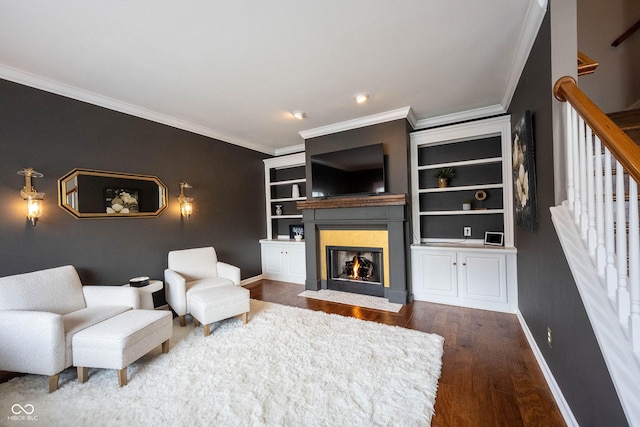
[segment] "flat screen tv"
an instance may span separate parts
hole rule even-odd
[[[342,197],[362,195],[373,195],[386,192],[383,144],[377,144],[313,155],[311,155],[311,163],[312,197],[317,198]]]

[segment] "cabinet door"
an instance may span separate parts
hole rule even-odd
[[[284,271],[283,264],[284,258],[282,246],[279,244],[262,244],[262,261],[263,273],[268,275],[271,274],[282,274]]]
[[[507,296],[505,266],[505,255],[501,254],[467,253],[461,253],[459,257],[460,264],[461,284],[463,298],[485,301],[498,302],[507,302]]]
[[[419,251],[415,253],[414,262],[414,272],[415,272],[413,284],[414,288],[414,296],[416,299],[423,298],[428,299],[428,295],[435,295],[455,297],[458,295],[457,287],[456,252],[442,251],[432,252]]]
[[[304,279],[306,275],[305,249],[304,245],[287,245],[285,249],[287,261],[287,274],[293,276]]]

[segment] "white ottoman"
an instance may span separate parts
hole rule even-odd
[[[210,324],[225,319],[239,315],[242,315],[243,324],[247,324],[247,316],[250,309],[250,291],[238,285],[223,285],[194,292],[189,295],[189,301],[190,311],[196,322],[196,326],[201,322],[204,326],[204,336],[210,336]]]
[[[83,330],[75,334],[72,339],[72,347],[73,365],[77,367],[79,383],[84,383],[87,378],[87,367],[114,369],[118,369],[118,380],[121,387],[127,384],[127,368],[129,364],[135,361],[156,347],[162,344],[162,353],[167,353],[169,349],[169,340],[172,335],[172,316],[169,311],[157,310],[140,310],[136,309],[127,311]]]

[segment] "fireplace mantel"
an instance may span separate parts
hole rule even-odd
[[[406,205],[406,194],[386,194],[382,195],[366,196],[314,199],[296,202],[297,209],[322,209],[345,208],[371,207],[386,206],[397,206]]]

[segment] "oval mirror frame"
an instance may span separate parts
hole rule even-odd
[[[168,190],[164,183],[156,176],[76,168],[67,173],[58,180],[58,206],[76,218],[82,219],[99,218],[131,218],[158,217],[168,206],[167,194]],[[93,181],[92,187],[102,186],[98,189],[93,187],[89,198],[95,201],[100,200],[102,211],[82,209],[80,207],[80,194],[78,182],[84,179]],[[139,190],[144,194],[138,194],[137,190],[127,191],[139,183],[141,188],[146,186],[147,190]],[[143,209],[143,198],[149,200],[152,207],[148,209]],[[151,188],[154,183],[157,188],[157,197],[155,188]],[[116,200],[119,197],[125,201]],[[103,181],[104,185],[99,183]]]

